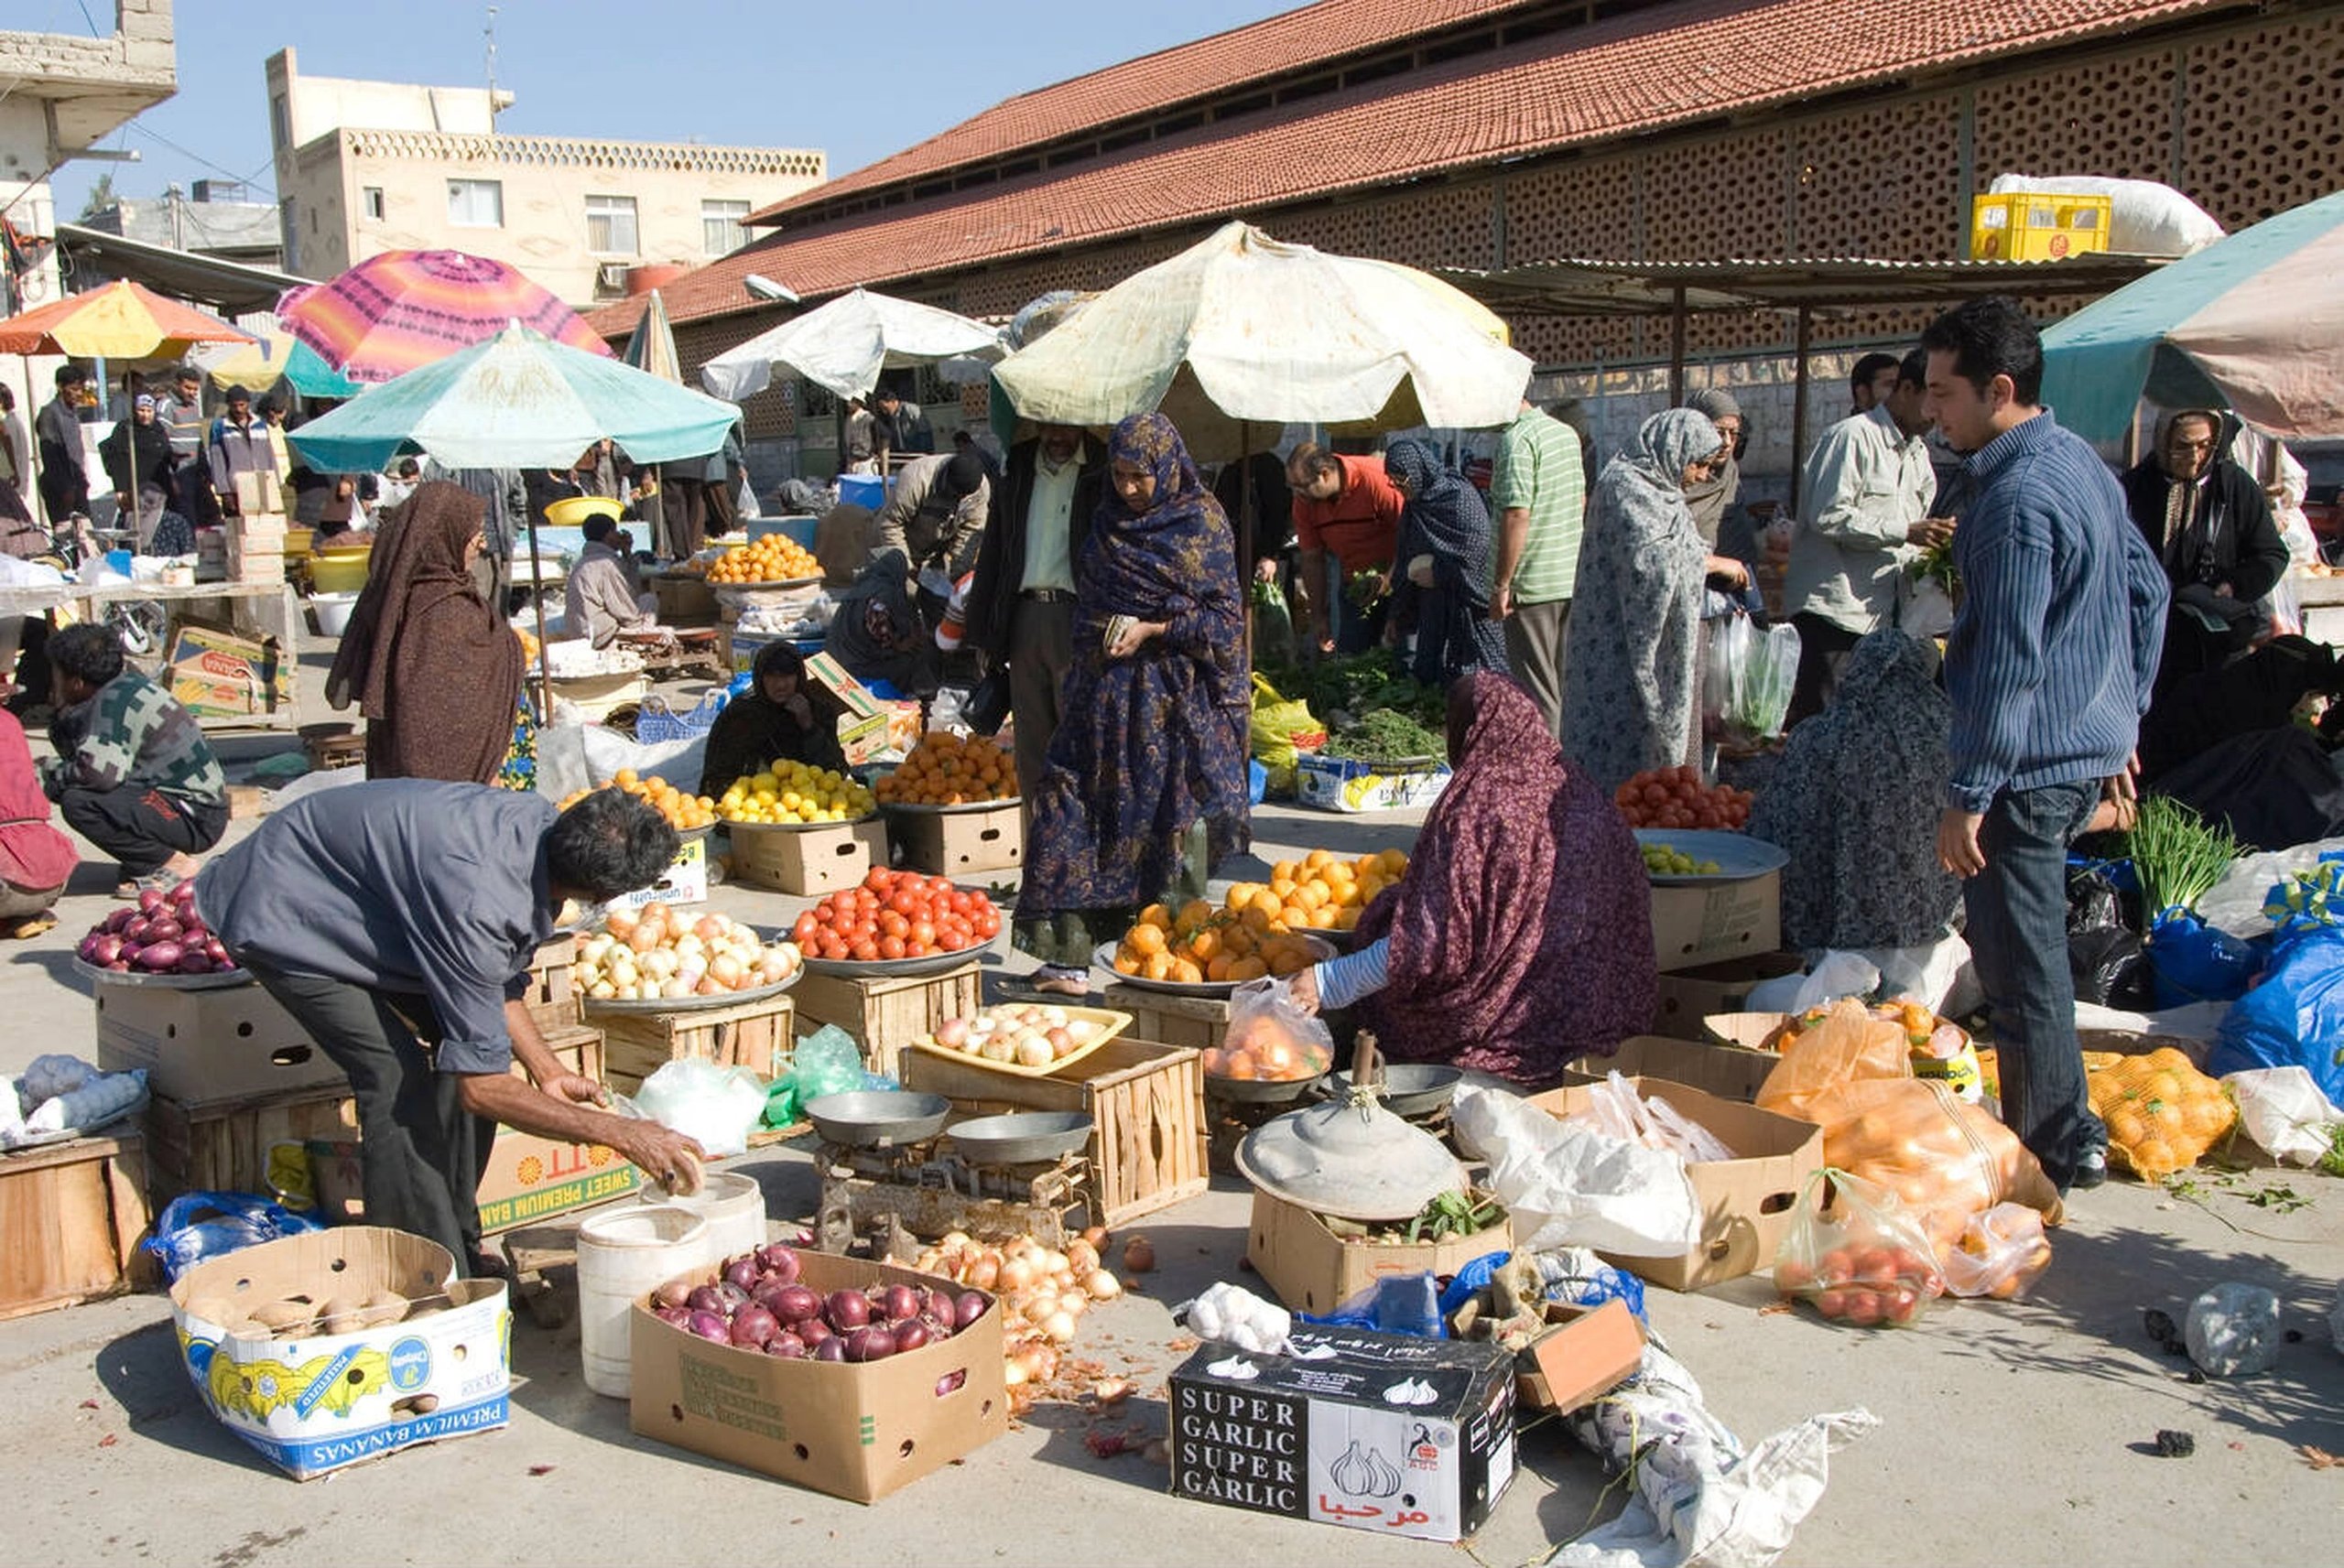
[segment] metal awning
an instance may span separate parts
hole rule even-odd
[[[1522,315],[1647,316],[1807,308],[1811,311],[1954,304],[1982,294],[2102,296],[2162,265],[2167,258],[2098,253],[2056,261],[1909,261],[1865,257],[1634,263],[1564,259],[1492,269],[1436,268],[1438,274],[1497,310]]]
[[[61,222],[56,227],[60,249],[72,261],[77,287],[119,278],[132,279],[173,297],[206,307],[226,316],[273,309],[284,290],[313,281],[284,273],[159,245]]]

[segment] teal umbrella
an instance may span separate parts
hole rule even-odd
[[[326,399],[349,399],[366,390],[365,384],[349,380],[329,364],[306,343],[295,338],[286,359],[283,379],[302,395]]]
[[[2143,396],[2165,407],[2228,407],[2251,426],[2282,439],[2344,436],[2344,202],[2341,191],[2278,214],[2134,281],[2045,331],[2044,401],[2055,406],[2060,425],[2095,441],[2122,437]]]
[[[397,377],[288,434],[293,448],[319,472],[359,472],[378,470],[398,454],[425,453],[445,467],[456,469],[568,467],[593,442],[610,437],[639,461],[656,462],[700,456],[719,449],[740,412],[735,406],[560,342],[515,321],[496,336]]]

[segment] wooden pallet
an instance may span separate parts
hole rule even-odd
[[[1227,1033],[1232,1002],[1222,998],[1182,996],[1119,983],[1105,988],[1103,1007],[1133,1014],[1134,1022],[1127,1033],[1139,1037],[1198,1050],[1221,1045]]]
[[[135,1135],[83,1138],[0,1156],[0,1320],[31,1314],[123,1292],[132,1288],[137,1242],[148,1225],[144,1140]]]

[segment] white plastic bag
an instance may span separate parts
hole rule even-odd
[[[2225,1075],[2220,1081],[2230,1090],[2239,1108],[2241,1126],[2257,1144],[2283,1164],[2312,1165],[2331,1148],[2330,1129],[2344,1119],[2344,1112],[2327,1099],[2306,1066],[2291,1065],[2275,1067],[2246,1069]]]
[[[2316,869],[2323,854],[2344,851],[2344,837],[2241,857],[2234,862],[2212,890],[2200,898],[2195,907],[2205,923],[2243,941],[2270,934],[2273,923],[2264,913],[2264,902],[2272,887],[2299,872]]]
[[[2220,222],[2178,190],[2159,182],[2094,176],[2058,174],[2040,178],[2006,172],[1996,177],[1989,188],[1991,194],[2047,192],[2108,196],[2112,201],[2109,243],[2111,250],[2133,255],[2186,256],[2224,237]]]
[[[1922,578],[1908,572],[1900,574],[1898,587],[1897,626],[1909,635],[1924,641],[1946,635],[1950,631],[1955,616],[1955,606],[1944,585],[1933,578]]]
[[[1568,1119],[1593,1127],[1607,1136],[1631,1141],[1646,1148],[1675,1153],[1689,1163],[1730,1161],[1734,1155],[1712,1132],[1681,1115],[1661,1095],[1643,1096],[1615,1069],[1590,1090],[1590,1106]]]
[[[1703,1216],[1683,1158],[1603,1135],[1586,1126],[1562,1121],[1512,1093],[1467,1083],[1457,1091],[1453,1112],[1456,1133],[1470,1155],[1491,1163],[1489,1184],[1513,1216],[1517,1249],[1530,1252],[1573,1245],[1629,1256],[1671,1257],[1699,1246]]]
[[[1961,1017],[1975,1010],[1984,1000],[1970,967],[1970,950],[1963,937],[1950,932],[1933,944],[1862,949],[1859,956],[1877,968],[1883,998],[1907,998],[1919,1001],[1942,1017]]]
[[[1773,978],[1752,987],[1746,1005],[1749,1011],[1796,1014],[1849,997],[1869,997],[1882,986],[1882,972],[1860,952],[1830,951],[1807,973]]]
[[[724,1066],[691,1058],[666,1063],[646,1079],[634,1098],[635,1108],[649,1119],[695,1140],[710,1156],[737,1155],[746,1152],[746,1138],[762,1118],[767,1092],[754,1073],[743,1066]]]

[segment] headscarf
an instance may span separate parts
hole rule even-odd
[[[1633,837],[1605,795],[1560,755],[1534,699],[1509,677],[1482,670],[1451,686],[1449,698],[1453,775],[1423,827],[1407,873],[1362,915],[1357,941],[1388,937],[1388,984],[1363,1004],[1383,1050],[1394,1060],[1445,1061],[1531,1085],[1550,1081],[1573,1056],[1612,1054],[1621,1040],[1649,1026],[1655,1000],[1647,880]]]
[[[826,648],[859,681],[883,680],[906,692],[932,686],[935,672],[932,639],[920,633],[920,614],[914,597],[910,561],[902,550],[890,548],[870,557],[849,588],[841,594],[827,634]]]
[[[1959,883],[1937,864],[1935,838],[1947,762],[1951,704],[1934,680],[1935,654],[1911,635],[1892,627],[1861,637],[1849,656],[1828,709],[1791,729],[1781,761],[1753,804],[1747,832],[1788,851],[1781,892],[1783,942],[1790,948],[1862,948],[1925,944],[1941,935],[1959,898]]]
[[[38,892],[64,885],[79,861],[79,850],[50,821],[51,803],[43,792],[22,726],[14,715],[0,708],[0,876],[18,889]]]
[[[1720,437],[1726,452],[1722,463],[1705,479],[1685,488],[1687,504],[1696,529],[1707,545],[1715,546],[1725,513],[1738,495],[1740,471],[1731,444]],[[1711,420],[1742,416],[1739,404],[1729,393],[1713,387],[1688,397],[1686,407]]]
[[[461,485],[433,480],[388,514],[374,546],[370,571],[328,676],[327,699],[338,710],[356,702],[367,719],[369,775],[487,784],[494,779],[510,746],[525,665],[518,642],[497,611],[484,601],[463,559],[465,546],[483,530],[484,503]]]
[[[2212,548],[2214,541],[2209,529],[2219,525],[2208,503],[2217,465],[2224,454],[2229,427],[2221,412],[2202,408],[2172,409],[2161,416],[2155,426],[2153,461],[2165,483],[2162,563],[2170,579],[2179,585],[2196,578],[2200,556]],[[2174,427],[2184,419],[2204,420],[2211,428],[2216,448],[2207,454],[2197,479],[2186,483],[2175,478],[2166,464],[2167,449]]]
[[[1397,484],[1403,481],[1411,489],[1403,515],[1397,552],[1402,568],[1417,555],[1433,557],[1434,587],[1419,590],[1418,637],[1413,673],[1421,683],[1443,685],[1478,668],[1508,669],[1503,626],[1486,617],[1494,539],[1488,509],[1479,492],[1442,461],[1429,443],[1406,438],[1393,443],[1384,455],[1385,472]]]
[[[1411,489],[1403,526],[1415,526],[1437,556],[1445,556],[1460,565],[1462,584],[1470,586],[1485,582],[1492,533],[1486,506],[1474,488],[1441,460],[1430,444],[1411,438],[1394,441],[1384,453],[1385,471],[1396,483],[1405,480]]]
[[[761,647],[753,662],[751,687],[727,702],[710,731],[705,748],[699,794],[712,797],[721,795],[732,783],[779,759],[841,770],[846,765],[835,733],[840,707],[823,691],[806,680],[806,659],[790,643],[776,640]],[[812,724],[802,727],[790,712],[765,696],[765,680],[773,674],[795,675],[811,713]]]

